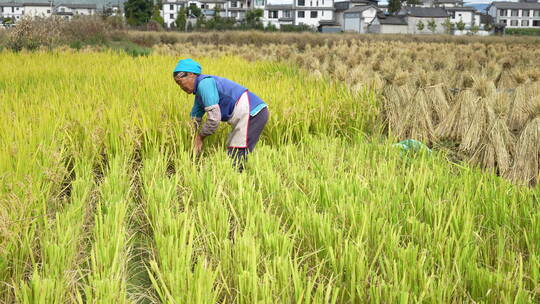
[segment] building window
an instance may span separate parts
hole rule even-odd
[[[298,0],[297,5],[300,6],[305,6],[305,0]]]
[[[174,10],[174,6],[172,3],[170,6],[170,10]]]
[[[514,26],[518,26],[518,20],[511,20],[511,24],[509,25]]]
[[[310,17],[313,18],[317,18],[317,11],[311,11],[310,13]]]
[[[231,17],[236,18],[238,15],[236,11],[232,11],[234,12],[231,12]]]
[[[507,20],[503,19],[501,19],[500,22],[502,24],[507,25]]]
[[[519,10],[511,10],[511,16],[518,16],[519,14]]]
[[[48,8],[47,13],[50,14],[51,12],[50,8],[49,10]]]
[[[522,20],[521,22],[521,26],[526,27],[530,26],[529,25],[529,20]]]
[[[522,16],[527,17],[531,16],[530,15],[530,11],[528,10],[522,10]]]
[[[317,8],[319,5],[319,1],[317,0],[316,3]]]
[[[269,11],[269,19],[277,19],[278,17],[278,11]]]
[[[286,18],[291,18],[291,11],[287,10],[284,10],[283,13],[283,17]]]
[[[534,10],[534,14],[533,12],[534,17],[540,17],[540,10]]]
[[[231,3],[231,7],[234,8],[238,7],[237,6],[237,2],[236,1],[232,1]]]
[[[297,13],[297,17],[300,18],[305,18],[305,11],[298,11]]]
[[[321,16],[324,17],[325,13],[324,15],[325,11],[321,11]]]
[[[174,14],[170,14],[170,19],[175,19],[174,16]]]
[[[503,9],[500,9],[499,12],[499,16],[507,16],[507,10]]]
[[[313,7],[313,1],[310,1],[310,7]]]

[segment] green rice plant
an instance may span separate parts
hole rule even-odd
[[[131,179],[129,174],[127,158],[121,154],[112,158],[107,172],[99,191],[101,196],[97,203],[94,221],[92,246],[89,258],[89,271],[82,290],[83,294],[78,300],[92,303],[128,303],[128,298],[126,292],[126,264],[130,256],[130,238],[127,228],[131,198]]]
[[[154,256],[150,263],[148,271],[154,288],[162,302],[177,303],[215,303],[217,299],[217,291],[213,287],[217,273],[210,266],[204,256],[196,256],[196,250],[194,242],[194,229],[193,224],[190,220],[190,210],[184,208],[183,212],[179,212],[176,199],[177,178],[166,178],[166,162],[164,158],[156,153],[152,159],[146,159],[144,163],[143,181],[145,191],[146,211],[153,233],[153,238],[155,243]]]
[[[76,287],[77,281],[76,267],[77,257],[81,248],[83,223],[87,211],[91,193],[94,185],[90,161],[80,160],[75,165],[74,171],[77,177],[72,183],[70,202],[51,219],[44,218],[43,234],[40,239],[41,262],[34,265],[33,272],[28,282],[23,282],[16,292],[19,303],[65,303],[69,301],[75,301],[77,293]]]

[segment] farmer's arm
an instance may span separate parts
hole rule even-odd
[[[202,118],[205,112],[204,113],[204,108],[199,104],[195,98],[194,102],[190,115],[190,116],[193,121],[195,129],[196,129],[197,131],[201,124]]]
[[[203,138],[207,136],[212,135],[217,129],[219,125],[221,118],[221,112],[219,106],[219,97],[217,87],[214,78],[204,78],[199,84],[197,90],[200,95],[202,101],[204,105],[204,110],[207,114],[207,118],[205,123],[200,130],[199,135]]]

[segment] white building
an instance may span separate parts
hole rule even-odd
[[[176,18],[177,20],[179,10],[182,8],[186,8],[188,4],[188,2],[186,1],[182,1],[171,0],[167,1],[162,2],[162,15],[166,27],[170,28],[175,26]]]
[[[492,2],[487,9],[489,15],[492,16],[495,23],[504,25],[508,28],[540,28],[540,2]]]
[[[334,0],[294,0],[293,7],[294,12],[295,10],[294,23],[295,25],[299,25],[304,24],[313,27],[318,27],[321,21],[330,22],[334,21]]]
[[[219,14],[220,17],[225,17],[226,15],[225,9],[227,1],[223,0],[199,0],[200,6],[202,10],[203,14],[206,18],[211,18]]]
[[[419,5],[414,5],[417,7],[441,7],[445,8],[454,7],[463,7],[463,0],[421,0],[421,4]]]
[[[21,19],[24,14],[24,9],[22,5],[22,4],[11,2],[9,3],[0,3],[0,17],[2,20],[2,22],[7,19],[9,19],[14,23]]]
[[[379,11],[376,7],[369,5],[367,6],[359,6],[353,7],[347,10],[343,14],[343,25],[342,27],[343,31],[349,32],[351,31],[361,33],[367,33],[367,28],[369,24],[373,21]]]
[[[265,6],[266,0],[228,0],[225,4],[224,9],[225,17],[233,18],[239,21],[245,20],[246,12],[251,9],[261,9],[265,10]],[[267,12],[265,11],[263,15],[263,24]]]
[[[335,2],[334,5],[335,10],[334,15],[335,22],[340,25],[343,26],[344,22],[343,21],[344,12],[354,7],[372,5],[370,6],[378,7],[377,0],[346,0],[348,1],[343,1]]]
[[[470,30],[474,26],[480,27],[480,16],[473,7],[449,7],[451,8],[446,8],[446,10],[450,16],[449,19],[453,24],[457,24],[461,21],[465,26],[465,30]]]
[[[97,9],[96,4],[60,4],[54,8],[54,15],[62,17],[66,19],[72,19],[73,16],[86,16],[95,15]]]
[[[25,3],[23,4],[24,8],[24,14],[25,16],[34,17],[50,17],[52,14],[53,8],[50,3]]]
[[[409,33],[414,34],[432,34],[430,33],[439,34],[444,33],[445,29],[443,25],[449,16],[444,8],[436,7],[432,7],[428,8],[424,7],[404,7],[398,12],[398,16],[405,16],[407,20],[408,28]],[[428,25],[430,22],[434,22],[435,28],[432,32]],[[424,28],[420,30],[418,26],[421,22],[424,26]]]
[[[55,7],[55,11],[58,12],[69,12],[73,14],[74,15],[94,15],[96,12],[96,4],[59,4],[59,5]]]
[[[267,5],[264,10],[263,21],[264,26],[273,25],[279,29],[283,25],[294,25],[295,16],[295,12],[292,4],[284,4],[280,5]]]
[[[368,26],[368,32],[372,33],[383,34],[409,34],[409,29],[406,17],[402,16],[395,16],[387,15],[383,13],[379,13],[375,18]]]

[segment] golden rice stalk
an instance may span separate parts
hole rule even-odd
[[[526,125],[521,134],[516,145],[516,156],[515,161],[510,177],[513,181],[532,186],[537,185],[540,172],[540,116],[537,116]]]
[[[431,111],[425,95],[423,91],[407,86],[400,87],[396,86],[388,86],[385,90],[385,96],[384,111],[391,134],[401,139],[405,139],[410,138],[422,141],[429,142],[433,139],[433,123],[431,115]]]
[[[483,139],[485,131],[488,127],[489,116],[493,116],[492,109],[489,108],[487,99],[481,98],[477,103],[472,116],[470,120],[463,122],[464,126],[467,129],[463,135],[459,148],[463,151],[471,154],[478,151]]]
[[[495,159],[498,171],[501,176],[507,177],[511,169],[512,165],[512,157],[514,153],[514,149],[515,141],[513,136],[511,132],[506,123],[506,118],[503,116],[498,116],[495,120],[488,131],[487,138],[495,154]]]
[[[456,96],[454,104],[452,105],[448,115],[445,117],[437,127],[435,131],[436,136],[440,138],[448,138],[459,142],[465,135],[476,111],[477,103],[479,99],[471,90],[463,90]]]
[[[510,113],[508,119],[508,124],[513,132],[520,132],[525,127],[526,123],[538,115],[540,111],[540,88],[538,85],[534,87],[530,86],[521,86],[516,89],[510,110]]]
[[[488,98],[494,96],[496,93],[496,89],[495,84],[486,77],[481,76],[479,77],[473,77],[473,89],[476,94],[480,97],[484,98]]]
[[[507,69],[503,69],[495,80],[495,84],[498,89],[502,89],[515,88],[517,85],[514,78],[513,73],[511,70]]]
[[[447,96],[444,89],[442,85],[438,84],[440,85],[431,86],[424,89],[424,92],[430,109],[432,109],[432,117],[434,124],[438,124],[442,119],[448,115],[449,108],[450,108]]]
[[[408,111],[409,115],[407,122],[409,124],[408,129],[408,134],[407,138],[416,139],[427,143],[431,143],[433,139],[434,135],[434,126],[432,116],[432,110],[429,102],[424,91],[422,90],[418,90],[416,95],[413,99],[408,105],[409,107]]]

